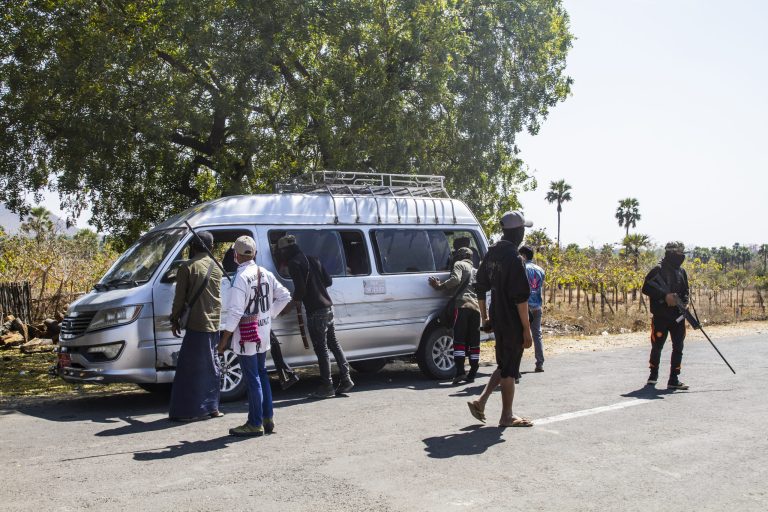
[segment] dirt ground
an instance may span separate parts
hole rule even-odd
[[[616,334],[594,335],[543,336],[543,340],[545,352],[545,357],[563,353],[585,351],[595,351],[626,347],[635,347],[650,344],[650,333],[644,331]],[[707,326],[704,330],[716,345],[721,339],[750,335],[768,333],[768,321],[746,321],[741,323]],[[494,346],[493,342],[485,342],[481,348],[481,360],[490,363],[495,360]],[[686,343],[708,343],[701,332],[688,329]],[[524,358],[533,358],[533,349],[525,351]]]
[[[116,384],[105,386],[88,384],[70,385],[60,379],[50,377],[47,371],[55,361],[55,355],[51,353],[23,355],[15,351],[6,351],[0,354],[0,403],[10,400],[25,398],[91,396],[102,394],[130,393],[138,389],[134,384]],[[614,348],[642,346],[649,343],[649,332],[642,331],[616,334],[594,335],[552,335],[544,334],[545,358],[559,354],[572,352],[609,350]],[[768,333],[768,321],[748,321],[739,323],[711,326],[704,328],[716,344],[723,339],[756,334]],[[487,365],[495,364],[495,354],[493,341],[482,343],[481,352],[481,361]],[[707,343],[700,331],[689,330],[686,343]],[[534,354],[533,349],[525,350],[524,361],[533,360]],[[301,371],[312,375],[316,368],[309,368]],[[397,364],[409,364],[407,361]]]

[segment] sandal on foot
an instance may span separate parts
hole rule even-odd
[[[509,422],[500,422],[498,426],[504,428],[509,427],[532,427],[533,423],[530,419],[524,418],[516,418]]]
[[[215,411],[209,414],[210,419],[211,418],[219,418],[224,416],[225,415],[223,412],[219,411]]]
[[[486,418],[483,410],[479,408],[475,402],[467,402],[470,412],[474,418],[484,423],[486,422]]]

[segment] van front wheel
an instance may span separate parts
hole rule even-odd
[[[244,396],[246,392],[246,383],[244,377],[243,372],[236,354],[232,350],[227,350],[223,355],[219,355],[219,361],[221,374],[220,387],[220,400],[224,402],[236,401]]]
[[[453,342],[452,333],[450,330],[438,327],[431,330],[422,343],[417,354],[417,361],[421,370],[427,377],[438,380],[445,380],[453,377],[455,372],[455,366],[453,358]]]

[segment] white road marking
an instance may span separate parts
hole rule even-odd
[[[534,425],[538,426],[596,414],[622,409],[654,401],[649,399],[634,399],[614,404],[578,411],[533,420]]]

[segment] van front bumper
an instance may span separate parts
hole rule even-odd
[[[130,324],[85,334],[76,338],[61,342],[59,350],[59,362],[56,373],[66,382],[75,383],[157,383],[157,372],[155,368],[155,346],[153,336],[152,318],[141,318]],[[123,345],[118,355],[112,360],[98,360],[97,354],[87,351],[91,347],[116,344],[121,342]]]

